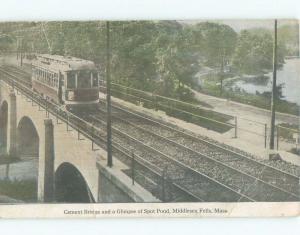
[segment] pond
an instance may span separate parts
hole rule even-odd
[[[28,180],[37,179],[38,173],[38,158],[26,158],[21,161],[9,164],[6,164],[0,165],[0,180],[6,179],[7,175],[9,180]]]
[[[283,68],[277,71],[277,85],[283,84],[282,93],[284,97],[283,99],[300,105],[300,57],[295,59],[286,59]],[[269,77],[268,81],[264,84],[259,84],[242,80],[238,80],[233,83],[232,88],[239,88],[250,94],[256,94],[257,91],[261,93],[267,91],[271,91],[272,87],[272,72],[269,73],[264,76]]]

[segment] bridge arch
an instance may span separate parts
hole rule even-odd
[[[18,124],[17,131],[17,153],[19,157],[25,157],[38,158],[39,156],[39,139],[40,139],[36,128],[34,124],[30,118],[26,116],[25,116],[20,119],[20,120]]]
[[[55,201],[65,203],[90,203],[95,201],[86,182],[84,178],[80,172],[75,166],[70,163],[64,162],[57,169],[55,173]]]
[[[7,101],[3,101],[0,108],[0,153],[7,153],[7,140],[8,122],[8,105]]]

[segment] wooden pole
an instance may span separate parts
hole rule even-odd
[[[20,50],[20,66],[23,66],[23,38],[21,38],[21,39],[20,43],[21,41]]]
[[[113,163],[112,158],[112,142],[111,137],[112,139],[111,124],[111,88],[110,69],[110,59],[111,55],[110,44],[110,23],[108,20],[106,23],[106,37],[107,41],[106,65],[106,73],[107,93],[107,140],[107,165],[110,167],[112,167]]]
[[[276,100],[277,96],[276,91],[276,86],[277,60],[277,20],[275,20],[274,27],[274,36],[273,55],[273,81],[272,88],[271,107],[271,125],[270,130],[271,128],[270,135],[270,144],[269,146],[272,151],[274,149],[275,139],[275,118]]]
[[[16,49],[17,53],[17,61],[19,58],[19,38],[17,36],[17,51]]]

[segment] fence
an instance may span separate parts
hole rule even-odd
[[[205,106],[200,106],[171,98],[158,95],[133,88],[114,83],[112,83],[112,94],[116,97],[128,101],[137,105],[143,105],[143,107],[152,109],[165,111],[169,115],[198,125],[208,129],[223,133],[228,132],[232,132],[231,137],[244,139],[264,148],[268,148],[270,136],[269,137],[270,130],[267,123],[252,120],[242,117],[232,116],[213,111]],[[300,136],[298,130],[285,127],[278,125],[275,130],[276,148],[279,149],[297,152],[299,145],[299,136],[297,140],[296,135]],[[99,91],[106,92],[105,82],[103,80]],[[287,130],[289,134],[287,137]]]
[[[96,145],[105,148],[106,142],[106,130],[104,131],[99,128],[92,123],[86,121],[66,110],[63,107],[56,104],[47,99],[45,99],[38,94],[34,93],[31,89],[22,84],[11,79],[7,78],[6,81],[17,93],[33,106],[38,106],[38,111],[45,111],[45,117],[49,118],[51,114],[56,120],[56,124],[66,124],[66,131],[77,131],[78,140],[82,140],[82,136],[90,140],[91,142],[91,149],[96,152]],[[127,160],[127,165],[129,165],[131,173],[129,175],[132,179],[132,185],[136,182],[141,183],[140,177],[144,175],[140,172],[147,172],[151,177],[154,183],[154,193],[158,198],[164,202],[173,200],[173,196],[172,192],[176,187],[176,191],[180,190],[169,176],[167,168],[161,169],[157,166],[121,146],[117,143],[113,142],[112,149],[113,153],[120,152]]]
[[[234,119],[234,117],[229,115],[219,113],[205,107],[192,104],[171,98],[162,96],[128,87],[118,84],[112,83],[111,91],[113,96],[138,105],[143,105],[143,107],[157,110],[161,110],[170,116],[172,116],[184,120],[188,122],[193,123],[211,130],[223,133],[233,128],[236,129],[236,125],[229,123],[229,120]],[[104,82],[100,87],[100,91],[104,93],[106,92],[106,87]]]

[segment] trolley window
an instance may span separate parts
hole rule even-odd
[[[64,73],[63,75],[60,71],[60,76],[59,74],[61,86],[64,86]]]
[[[58,74],[56,73],[54,73],[54,86],[57,87],[58,87]]]
[[[83,70],[78,72],[78,79],[77,88],[91,88],[91,72],[89,71]]]
[[[71,71],[73,72],[68,72],[67,75],[67,88],[72,89],[76,88],[76,72],[75,72]]]

